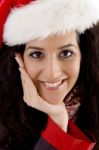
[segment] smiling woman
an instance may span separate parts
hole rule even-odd
[[[81,56],[79,46],[77,41],[77,37],[75,32],[71,32],[73,33],[66,33],[66,34],[62,36],[54,35],[43,40],[33,40],[27,43],[26,46],[23,56],[23,58],[25,65],[27,71],[31,78],[34,82],[40,96],[47,101],[52,104],[57,104],[62,102],[67,94],[68,94],[75,84],[79,74],[80,66],[80,62]]]
[[[99,0],[93,0],[80,1],[68,0],[41,0],[18,0],[14,1],[2,0],[0,2],[0,78],[0,150],[75,150],[99,150],[99,71],[99,7]]]

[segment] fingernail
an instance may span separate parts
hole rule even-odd
[[[18,68],[21,73],[23,72],[22,68]]]
[[[19,58],[17,57],[15,57],[15,59],[19,65]]]
[[[21,68],[18,68],[20,72],[21,72]]]
[[[18,63],[16,55],[15,58],[15,59]]]

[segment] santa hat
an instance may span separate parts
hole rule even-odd
[[[30,40],[32,39],[36,39],[38,38],[43,39],[51,35],[56,34],[64,34],[65,32],[72,31],[76,31],[80,33],[84,32],[87,29],[91,27],[99,21],[99,0],[1,0],[0,3],[0,44],[3,42],[10,46],[24,44]]]

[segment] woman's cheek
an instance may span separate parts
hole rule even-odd
[[[68,63],[64,64],[64,70],[65,72],[71,80],[77,80],[78,76],[79,76],[80,66],[80,61],[75,61]]]
[[[71,67],[70,72],[71,78],[74,83],[77,81],[79,74],[80,70],[80,66],[79,63],[77,64],[75,64]],[[74,67],[74,65],[75,65],[75,66]]]

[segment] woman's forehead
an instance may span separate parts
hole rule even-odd
[[[44,46],[52,44],[53,45],[58,45],[62,44],[75,43],[77,42],[77,36],[78,36],[76,32],[68,32],[63,35],[60,35],[56,34],[48,37],[44,39],[34,39],[28,42],[27,42],[26,46],[38,45],[38,46],[42,45],[46,45]]]

